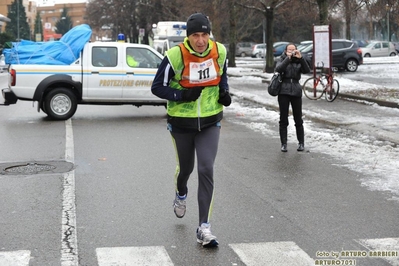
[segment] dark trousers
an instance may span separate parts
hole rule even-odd
[[[280,136],[281,144],[287,144],[287,128],[289,124],[288,115],[289,117],[289,105],[291,104],[294,121],[295,122],[296,132],[297,139],[299,143],[304,143],[304,132],[302,114],[302,97],[295,97],[287,95],[278,95],[278,100],[280,112],[279,130]]]
[[[199,226],[203,223],[209,223],[212,209],[214,190],[213,172],[215,159],[217,154],[220,131],[220,126],[211,126],[200,131],[188,133],[178,133],[171,131],[171,134],[175,145],[177,156],[177,160],[176,177],[175,175],[176,192],[182,196],[187,194],[187,184],[190,176],[194,168],[195,158],[195,154],[197,155],[198,175],[198,194],[197,194],[199,210]]]

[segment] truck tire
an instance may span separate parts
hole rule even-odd
[[[48,93],[45,97],[44,103],[44,107],[45,111],[50,118],[56,120],[66,120],[73,116],[77,109],[77,99],[75,94],[70,89],[64,88],[55,88]]]
[[[46,115],[47,113],[47,112],[45,108],[45,102],[43,101],[40,108]]]

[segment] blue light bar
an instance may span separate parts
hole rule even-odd
[[[172,27],[175,29],[186,29],[186,24],[174,24]]]

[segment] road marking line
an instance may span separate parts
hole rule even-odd
[[[371,251],[382,252],[387,252],[391,251],[396,253],[397,255],[399,252],[399,238],[381,238],[379,239],[363,239],[357,240],[358,243],[366,248]],[[388,256],[385,254],[386,256],[379,256],[374,258],[381,258],[387,261],[393,266],[399,266],[399,257],[398,255],[394,256]]]
[[[76,216],[75,193],[75,171],[73,170],[63,175],[63,191],[62,214],[62,234],[61,261],[61,266],[78,266],[78,250],[76,228]],[[65,159],[70,162],[74,164],[74,146],[73,137],[72,122],[70,118],[65,122],[66,128],[66,136]]]
[[[163,246],[150,246],[146,247],[124,247],[102,248],[97,248],[96,250],[98,265],[101,266],[113,266],[117,265],[132,266],[142,265],[161,266],[172,266],[174,265],[166,250]]]
[[[19,251],[1,252],[0,253],[0,265],[3,266],[29,266],[30,254],[32,253],[28,250],[17,250]]]
[[[289,242],[278,242],[256,243],[250,243],[228,244],[232,248],[242,261],[244,263],[248,266],[262,266],[266,265],[281,266],[291,265],[302,266],[307,266],[314,265],[315,262],[308,255],[308,254],[301,249],[293,242],[287,241]]]

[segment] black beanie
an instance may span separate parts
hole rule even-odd
[[[200,13],[194,13],[188,18],[187,23],[187,27],[186,32],[187,36],[188,36],[196,32],[202,32],[210,34],[211,30],[211,28],[210,23],[208,19],[204,14]]]

